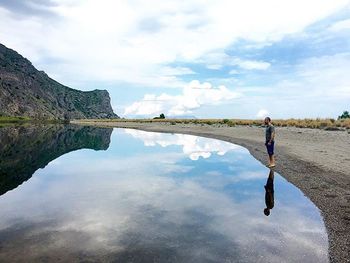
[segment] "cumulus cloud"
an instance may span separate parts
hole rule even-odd
[[[350,19],[348,19],[344,20],[338,21],[329,27],[330,30],[333,31],[349,30],[350,28]]]
[[[237,118],[254,118],[259,109],[268,108],[275,115],[274,109],[279,109],[280,117],[305,117],[305,108],[313,107],[314,111],[308,111],[308,117],[321,117],[336,116],[346,106],[346,102],[339,103],[340,98],[349,98],[348,57],[347,36],[349,32],[349,1],[344,0],[324,1],[279,1],[275,0],[259,1],[198,0],[178,1],[152,0],[148,1],[134,0],[91,0],[87,1],[73,0],[37,0],[15,1],[5,0],[0,2],[0,38],[2,43],[27,57],[37,68],[45,70],[51,77],[66,85],[85,90],[96,88],[109,89],[116,112],[120,114],[126,109],[131,114],[137,115],[165,113],[173,115],[180,115],[212,102],[198,103],[197,99],[184,99],[183,89],[193,79],[209,82],[215,86],[240,87],[246,101],[239,100],[240,106],[235,112]],[[197,117],[215,117],[220,114],[230,117],[231,112],[212,108],[210,112],[196,111]],[[135,97],[141,98],[146,91],[150,94],[126,108]],[[157,87],[163,91],[151,92],[150,88]],[[256,92],[249,92],[251,86],[258,87]],[[319,41],[324,41],[325,48],[320,48]],[[120,95],[127,88],[126,96]],[[319,102],[311,104],[307,99]],[[166,88],[176,88],[169,92]],[[317,99],[323,97],[323,102]]]
[[[264,118],[268,116],[269,112],[265,109],[260,109],[262,110],[259,110],[256,116],[256,117],[260,118]]]
[[[252,70],[265,70],[269,68],[271,64],[267,62],[263,61],[249,60],[243,60],[238,58],[234,60],[233,59],[232,65],[236,65],[243,69]]]
[[[307,58],[288,68],[283,74],[279,74],[279,79],[272,84],[267,86],[257,86],[237,88],[236,90],[243,94],[239,101],[241,107],[238,109],[244,114],[249,111],[251,113],[246,118],[263,117],[263,110],[267,109],[273,118],[302,118],[306,116],[311,118],[324,117],[334,118],[347,107],[350,96],[350,76],[349,72],[350,64],[350,52],[345,52],[334,55],[330,55]]]
[[[239,73],[237,70],[233,69],[229,71],[230,76],[231,75],[235,75]]]
[[[189,68],[185,67],[163,67],[161,70],[161,74],[164,75],[169,76],[186,75],[190,75],[197,74],[194,71]]]
[[[171,74],[163,68],[175,63],[193,61],[216,50],[224,50],[238,40],[245,40],[257,43],[264,43],[279,40],[289,34],[299,32],[309,25],[335,12],[347,4],[346,0],[322,1],[313,0],[307,1],[278,1],[274,0],[260,1],[232,1],[222,0],[205,2],[197,0],[171,2],[158,0],[148,1],[105,0],[99,1],[50,1],[45,6],[42,0],[39,5],[32,0],[20,5],[17,1],[6,1],[0,4],[0,36],[3,43],[25,55],[37,66],[64,83],[85,83],[90,81],[115,82],[123,82],[146,86],[171,87],[182,87],[183,83],[178,74]],[[239,61],[238,66],[247,69],[265,69],[269,66],[264,62],[249,62]],[[207,67],[220,68],[220,63],[214,61]],[[18,10],[25,8],[26,12],[19,12]]]
[[[249,70],[264,70],[268,69],[271,65],[269,62],[263,61],[244,59],[229,55],[223,51],[213,51],[215,52],[210,52],[205,54],[198,59],[194,60],[195,63],[203,64],[209,69],[214,69],[218,70],[224,67],[225,66],[236,66],[242,69]],[[236,73],[238,71],[234,69],[233,69]]]
[[[200,83],[199,81],[195,80],[186,85],[183,89],[182,94],[178,95],[169,95],[164,93],[158,96],[153,94],[146,94],[142,100],[133,103],[125,108],[124,115],[148,115],[164,113],[171,116],[177,116],[192,113],[192,110],[196,109],[204,105],[215,105],[220,104],[226,101],[230,101],[240,96],[239,93],[231,91],[224,86],[214,87],[209,83]]]
[[[299,96],[301,92],[306,94],[302,97],[323,98],[328,98],[339,99],[350,98],[350,76],[349,72],[350,62],[350,51],[333,55],[328,55],[310,58],[306,59],[296,67],[295,76],[294,78],[285,78],[285,81],[278,84],[276,89],[283,87],[288,87],[288,91],[289,95],[293,95],[295,97]],[[305,91],[305,87],[309,87],[306,93]]]

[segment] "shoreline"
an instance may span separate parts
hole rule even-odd
[[[286,127],[276,127],[276,158],[277,166],[273,169],[289,182],[299,188],[319,209],[324,221],[327,230],[329,246],[329,256],[330,262],[350,262],[350,160],[350,134],[343,131],[328,131],[304,128]],[[154,132],[189,134],[222,140],[243,146],[259,161],[265,164],[267,160],[266,150],[264,144],[264,130],[258,127],[240,126],[230,127],[223,125],[173,124],[164,122],[154,123],[128,122],[95,122],[80,120],[70,122],[74,124],[105,127],[128,128]]]

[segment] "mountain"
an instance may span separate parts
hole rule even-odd
[[[113,111],[110,102],[109,93],[105,90],[81,91],[70,88],[63,85],[50,78],[45,72],[39,71],[33,66],[31,62],[16,52],[0,44],[0,116],[24,116],[36,119],[73,119],[96,118],[119,118]]]
[[[30,179],[33,173],[40,168],[44,168],[49,163],[53,160],[69,152],[80,149],[107,150],[109,146],[111,134],[113,129],[109,128],[104,128],[70,125],[39,125],[31,126],[10,126],[0,128],[0,196],[16,187],[26,181]]]

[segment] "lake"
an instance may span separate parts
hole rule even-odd
[[[116,129],[69,125],[35,125],[37,126],[0,127],[0,262],[12,261],[29,262],[94,262],[98,261],[109,262],[328,262],[328,241],[325,226],[319,210],[302,192],[279,175],[259,163],[245,148],[223,141],[189,135],[157,133],[126,129]]]

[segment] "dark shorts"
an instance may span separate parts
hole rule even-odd
[[[270,145],[266,142],[265,144],[267,149],[267,151],[270,156],[274,154],[274,141],[272,141]]]

